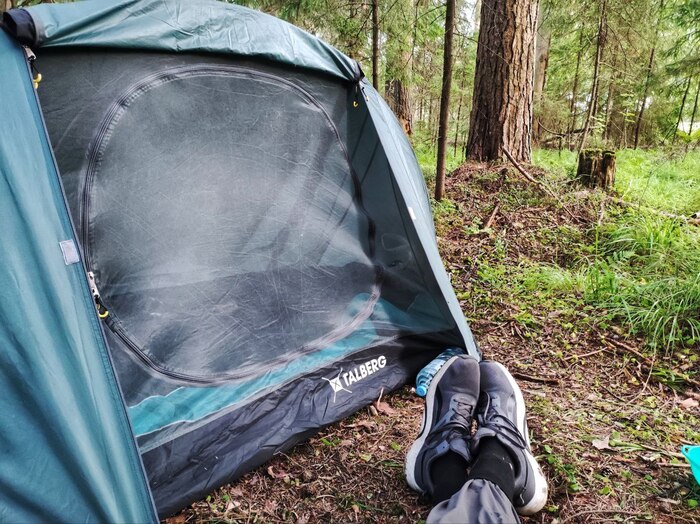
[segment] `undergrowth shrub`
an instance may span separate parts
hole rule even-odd
[[[660,216],[631,214],[627,213],[599,231],[598,243],[599,255],[584,272],[583,287],[585,301],[605,308],[614,316],[626,322],[632,332],[645,335],[653,346],[662,347],[670,352],[674,347],[700,343],[700,233],[678,221]]]

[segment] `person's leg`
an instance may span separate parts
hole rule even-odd
[[[451,498],[436,505],[428,516],[427,523],[468,523],[472,524],[515,523],[520,522],[518,514],[530,515],[540,510],[546,501],[547,493],[547,482],[531,452],[526,421],[524,400],[521,392],[514,379],[502,365],[495,362],[481,361],[480,366],[480,382],[481,392],[475,415],[479,427],[476,433],[470,440],[472,455],[475,459],[465,485]]]
[[[493,482],[483,479],[471,479],[454,495],[448,500],[442,502],[433,508],[427,518],[426,524],[518,524],[520,520],[510,498]]]
[[[436,505],[428,516],[427,523],[467,523],[471,524],[520,523],[519,518],[512,503],[515,487],[514,467],[507,449],[495,438],[487,438],[482,441],[479,452],[469,473],[468,480],[460,490],[448,500]]]
[[[503,365],[492,361],[481,361],[480,366],[481,393],[476,415],[478,429],[471,442],[472,453],[479,457],[484,450],[492,456],[477,473],[483,477],[494,481],[506,492],[510,491],[510,481],[499,480],[496,472],[512,471],[513,484],[512,493],[513,504],[520,515],[531,515],[541,510],[546,501],[548,489],[547,481],[531,451],[527,426],[524,399],[516,382]],[[504,457],[508,465],[504,467]]]
[[[426,404],[423,423],[420,434],[407,453],[405,469],[407,482],[411,488],[432,498],[434,503],[446,500],[462,487],[467,480],[467,470],[472,460],[468,442],[471,437],[472,416],[477,404],[479,395],[480,372],[478,360],[466,355],[459,355],[446,362],[432,380],[426,396]]]

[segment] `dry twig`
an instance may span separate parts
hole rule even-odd
[[[570,211],[552,189],[542,181],[536,179],[525,170],[513,157],[508,151],[507,149],[503,148],[503,152],[508,159],[521,174],[529,181],[539,186],[559,203],[562,209],[568,213],[574,220],[580,219]]]

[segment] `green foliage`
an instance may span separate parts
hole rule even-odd
[[[607,311],[608,315],[625,323],[632,332],[646,336],[652,346],[670,351],[680,347],[700,344],[700,230],[679,219],[674,219],[645,209],[651,208],[669,212],[689,214],[700,209],[700,154],[692,152],[679,158],[656,151],[626,150],[618,153],[616,188],[627,200],[639,202],[646,208],[631,208],[612,214],[609,221],[590,231],[594,250],[588,254],[585,249],[579,249],[579,259],[569,268],[539,266],[524,278],[532,289],[548,290],[553,293],[581,291],[585,302]],[[574,153],[538,150],[532,155],[536,164],[563,174],[574,172],[576,158]]]
[[[427,182],[432,183],[435,179],[436,159],[437,151],[433,144],[429,135],[424,129],[419,128],[414,131],[412,140],[417,159],[425,178]],[[446,170],[448,174],[464,162],[459,149],[456,155],[453,147],[448,147],[446,154]]]
[[[687,215],[700,210],[700,151],[693,151],[680,156],[657,151],[623,150],[618,153],[616,181],[616,190],[627,200],[664,211]]]
[[[633,332],[645,335],[653,345],[670,350],[676,347],[697,344],[700,340],[700,233],[674,220],[659,216],[633,213],[625,213],[599,232],[600,256],[585,273],[585,296],[587,301],[605,308],[614,316],[626,322]]]
[[[617,152],[615,189],[625,200],[670,213],[689,215],[700,210],[700,151],[691,151],[686,154],[667,152],[660,150],[640,150],[626,149]],[[564,150],[535,149],[533,153],[533,163],[559,175],[574,175],[576,168],[577,157],[575,152]]]

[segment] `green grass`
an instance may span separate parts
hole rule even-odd
[[[425,178],[428,183],[434,183],[436,171],[437,148],[431,143],[431,139],[423,132],[417,130],[411,139],[418,162]],[[457,147],[456,155],[453,145],[448,145],[446,152],[446,172],[449,173],[461,165],[463,161],[461,148]]]
[[[610,316],[624,322],[631,332],[644,335],[653,348],[664,348],[668,353],[679,347],[700,345],[700,229],[684,222],[640,209],[630,208],[608,218],[607,222],[592,231],[593,249],[590,255],[584,255],[570,268],[539,267],[531,270],[528,279],[541,290],[548,290],[552,293],[575,291],[583,294],[585,302],[607,311]],[[647,207],[673,213],[686,214],[700,210],[700,153],[694,151],[677,159],[662,152],[626,150],[618,153],[616,189],[626,200],[637,202]],[[537,150],[533,156],[534,163],[557,174],[573,173],[575,165],[575,153]]]
[[[700,151],[691,151],[685,154],[627,149],[617,152],[615,189],[625,200],[667,212],[685,215],[700,211]],[[576,167],[576,156],[575,152],[538,149],[533,152],[533,163],[558,174],[574,174]]]
[[[599,230],[599,255],[585,272],[584,293],[587,301],[606,309],[614,316],[626,322],[632,331],[646,336],[652,346],[665,348],[668,352],[677,347],[700,344],[700,234],[695,228],[664,217],[639,214],[628,211]]]

